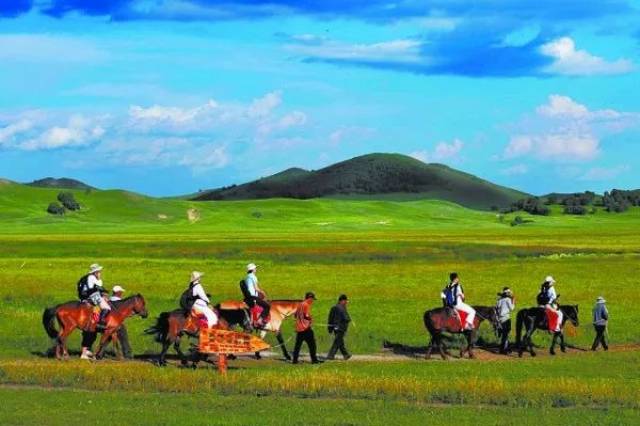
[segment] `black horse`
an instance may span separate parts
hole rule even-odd
[[[532,356],[536,356],[532,342],[532,335],[536,329],[548,330],[548,325],[544,307],[534,307],[533,308],[523,309],[518,312],[516,319],[516,345],[518,348],[518,354],[520,358],[526,348]],[[560,347],[562,352],[566,352],[566,348],[564,340],[563,329],[566,322],[568,319],[576,328],[579,324],[578,314],[579,312],[578,305],[563,305],[558,308],[563,313],[563,317],[559,332],[554,332],[550,349],[550,354],[555,356],[555,347],[558,337],[560,340]],[[526,331],[523,338],[522,334],[523,327]]]
[[[457,317],[451,314],[449,308],[438,308],[426,311],[423,317],[424,323],[431,337],[425,357],[428,360],[434,347],[438,349],[443,359],[445,359],[448,352],[444,343],[442,333],[446,332],[454,334],[463,334],[467,341],[467,345],[460,348],[460,357],[462,358],[465,352],[468,352],[470,358],[474,358],[473,347],[476,341],[478,328],[484,320],[490,321],[495,330],[497,326],[497,315],[494,306],[472,306],[476,313],[473,330],[463,330]]]

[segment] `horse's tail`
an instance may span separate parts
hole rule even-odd
[[[524,319],[526,315],[526,311],[525,310],[521,310],[517,313],[516,320],[516,346],[520,346],[521,342],[523,323],[524,323]]]
[[[165,341],[168,333],[169,327],[169,318],[172,312],[164,312],[156,319],[156,323],[152,326],[144,331],[145,334],[150,335],[155,335],[155,341],[161,343]]]
[[[43,313],[42,322],[45,329],[49,337],[53,339],[58,337],[58,331],[55,327],[54,323],[56,318],[57,307],[51,307],[45,309]]]

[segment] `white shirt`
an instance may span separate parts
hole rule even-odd
[[[557,294],[554,286],[551,286],[548,291],[549,300],[549,304],[554,304],[557,298]]]
[[[198,282],[199,283],[196,283],[192,289],[192,295],[207,303],[211,303],[207,296],[202,285]]]
[[[246,275],[245,281],[249,294],[254,297],[258,297],[258,293],[257,289],[258,283],[258,279],[255,273],[250,273]]]
[[[94,289],[98,290],[97,289],[96,287],[101,288],[103,287],[103,283],[101,279],[97,279],[95,275],[92,274],[88,276],[87,281],[87,288],[91,290]]]
[[[117,301],[121,301],[122,299],[120,297],[116,296],[111,296],[110,299],[110,301],[114,302]]]

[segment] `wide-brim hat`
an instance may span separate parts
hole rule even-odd
[[[112,292],[116,293],[119,292],[125,292],[125,289],[119,285],[115,285],[112,289]]]
[[[259,266],[253,263],[248,263],[246,267],[247,271],[253,271],[257,269],[258,267]]]
[[[91,274],[102,271],[103,269],[103,267],[97,263],[95,264],[90,265],[89,272]]]
[[[555,280],[552,276],[548,276],[545,278],[545,282],[548,283],[550,284],[548,285],[553,285],[557,282]]]
[[[600,296],[596,299],[596,303],[606,303],[606,300],[601,296]]]
[[[191,273],[190,282],[192,283],[200,279],[204,274],[204,273],[198,271],[194,271]]]

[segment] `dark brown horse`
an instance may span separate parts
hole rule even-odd
[[[182,351],[180,346],[181,338],[185,335],[192,337],[198,337],[200,328],[199,320],[188,312],[182,309],[177,309],[173,311],[161,313],[153,326],[145,330],[145,334],[154,335],[157,342],[162,344],[162,349],[158,359],[158,365],[162,366],[166,365],[166,355],[170,346],[173,344],[175,351],[179,355],[182,365],[187,365],[188,359]],[[212,328],[223,329],[229,329],[227,322],[218,315],[219,319],[218,325]]]
[[[462,358],[465,352],[469,352],[469,358],[474,358],[473,347],[477,337],[477,331],[481,323],[485,320],[489,320],[495,328],[497,325],[497,318],[495,308],[491,306],[473,306],[476,312],[474,323],[473,330],[464,330],[461,325],[459,318],[448,308],[443,307],[429,310],[424,313],[423,320],[426,327],[431,337],[425,357],[428,360],[434,347],[438,349],[443,359],[446,359],[447,354],[446,347],[443,341],[443,332],[454,334],[463,334],[467,340],[467,345],[460,348],[460,357]]]
[[[42,321],[49,338],[56,339],[56,348],[55,353],[57,359],[67,359],[69,356],[66,343],[68,337],[76,328],[85,331],[90,331],[92,314],[94,307],[90,304],[76,301],[72,301],[44,309]],[[115,337],[115,333],[126,318],[138,314],[144,318],[148,315],[143,295],[137,294],[121,301],[114,305],[106,320],[105,328],[102,335],[96,357],[101,358],[109,340]],[[54,320],[58,321],[60,328],[59,332],[55,327]]]
[[[533,348],[532,336],[536,329],[548,330],[548,324],[544,307],[532,307],[534,308],[523,309],[518,312],[516,318],[516,345],[518,348],[518,354],[521,358],[524,351],[527,348],[531,356],[537,356]],[[563,312],[563,319],[560,328],[560,332],[553,332],[552,342],[549,350],[551,355],[555,355],[555,346],[558,339],[560,340],[560,347],[562,352],[566,352],[563,329],[568,319],[575,327],[579,326],[579,317],[578,319],[579,310],[578,305],[562,305],[558,307]],[[522,335],[523,327],[525,331],[524,337]]]

